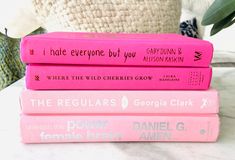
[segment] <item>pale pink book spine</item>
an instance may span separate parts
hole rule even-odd
[[[25,114],[87,114],[89,113],[94,114],[98,113],[107,114],[111,113],[120,114],[143,113],[181,113],[179,114],[188,113],[201,114],[218,113],[219,107],[219,100],[217,91],[213,89],[210,89],[205,91],[94,91],[96,90],[88,91],[40,91],[24,90],[22,93],[20,98],[22,111]]]
[[[219,119],[217,115],[195,116],[177,116],[171,115],[167,116],[156,116],[146,115],[140,116],[136,115],[128,116],[98,116],[100,115],[94,116],[33,116],[21,115],[21,127],[22,143],[52,143],[75,142],[113,142],[136,141],[141,141],[184,142],[212,142],[216,141],[219,133]]]
[[[159,35],[155,34],[112,34],[90,33],[53,33],[34,36],[28,36],[23,38],[21,42],[21,57],[23,62],[28,63],[43,63],[66,64],[116,65],[155,66],[187,66],[208,67],[211,62],[213,54],[213,47],[211,43],[203,40],[199,40],[191,38],[186,38],[182,36],[174,34]]]
[[[177,89],[192,90],[208,89],[210,84],[212,72],[211,68],[178,68],[156,67],[111,67],[91,66],[55,65],[28,65],[26,68],[26,85],[28,89],[85,89],[99,89],[114,90],[118,89],[121,90],[125,89],[133,90],[144,89],[148,90],[163,89]]]

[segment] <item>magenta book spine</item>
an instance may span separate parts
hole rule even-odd
[[[173,34],[158,35],[156,34],[112,34],[90,33],[65,33],[53,33],[36,36],[28,36],[23,38],[21,42],[21,55],[22,61],[26,63],[69,64],[110,65],[123,65],[130,66],[128,65],[141,66],[183,66],[206,67],[210,66],[213,54],[213,47],[211,43],[207,41],[184,37],[179,35]]]
[[[21,94],[20,98],[22,111],[25,114],[30,114],[34,115],[39,114],[95,114],[125,114],[138,113],[136,114],[145,113],[159,113],[170,114],[174,113],[183,114],[203,114],[218,113],[219,107],[219,103],[218,92],[212,88],[208,90],[198,91],[139,91],[98,91],[94,90],[88,91],[84,90],[78,91],[40,91],[24,90]]]
[[[55,66],[51,65],[28,65],[26,68],[26,85],[28,89],[33,89],[37,90],[44,89],[69,89],[73,90],[78,89],[86,89],[93,90],[91,89],[120,90],[138,90],[138,89],[142,90],[171,89],[192,90],[208,89],[210,84],[212,72],[211,68],[183,68],[151,67],[117,67],[85,66],[59,65]]]
[[[136,141],[151,141],[174,142],[216,142],[219,132],[219,119],[217,115],[195,116],[177,116],[171,115],[159,116],[143,115],[134,116],[136,115],[126,116],[98,116],[100,115],[94,116],[33,116],[21,115],[21,127],[22,143],[52,143],[75,142],[113,142]]]

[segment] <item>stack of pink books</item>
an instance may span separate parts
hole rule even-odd
[[[26,71],[26,88],[22,93],[20,100],[22,109],[21,122],[22,143],[89,142],[112,142],[135,141],[200,142],[216,142],[219,132],[219,100],[217,91],[210,88],[212,73],[210,66],[213,53],[213,47],[211,43],[197,39],[189,38],[174,34],[122,34],[100,33],[74,33],[56,32],[40,35],[28,36],[22,39],[21,46],[21,59],[27,64]]]

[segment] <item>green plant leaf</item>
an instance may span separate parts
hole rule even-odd
[[[214,35],[223,29],[228,27],[232,25],[234,22],[233,18],[235,17],[235,10],[234,12],[222,20],[214,24],[211,30],[210,36],[211,34],[211,36]]]
[[[215,0],[209,8],[205,14],[202,21],[202,25],[207,25],[214,24],[222,20],[228,16],[235,11],[235,0]]]
[[[224,28],[225,28],[229,27],[235,23],[235,19],[233,19],[233,20],[229,22],[229,23],[224,26]]]

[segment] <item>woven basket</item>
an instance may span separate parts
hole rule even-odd
[[[181,11],[181,0],[33,0],[33,4],[35,8],[36,17],[37,17],[42,26],[50,32],[53,31],[69,31],[102,32],[106,32],[149,33],[174,33],[178,32],[179,28],[179,22]]]

